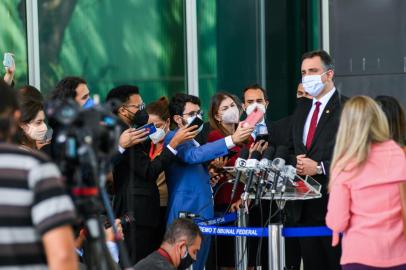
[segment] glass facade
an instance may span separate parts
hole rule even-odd
[[[24,85],[28,83],[28,76],[27,72],[28,70],[27,47],[26,22],[26,11],[25,0],[18,1],[14,0],[2,0],[0,3],[0,39],[1,73],[1,78],[3,78],[5,71],[2,63],[4,54],[6,52],[13,52],[16,65],[15,82],[17,87]]]
[[[124,84],[138,85],[146,103],[164,96],[171,98],[175,92],[187,92],[186,15],[185,0],[76,0],[68,1],[38,0],[38,29],[41,91],[46,95],[51,91],[59,80],[66,76],[80,76],[86,79],[92,94],[100,94],[102,102],[106,94],[112,87]],[[304,51],[320,48],[320,2],[316,0],[290,1],[264,0],[233,0],[231,5],[229,0],[195,0],[197,9],[198,69],[199,95],[202,101],[202,108],[207,111],[213,94],[219,91],[228,91],[240,97],[243,87],[257,83],[266,88],[270,99],[270,117],[275,120],[289,114],[295,106],[295,91],[300,78],[300,56]],[[16,56],[17,71],[16,76],[17,86],[28,83],[27,67],[26,0],[1,0],[0,5],[0,52],[13,52]]]

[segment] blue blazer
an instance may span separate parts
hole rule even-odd
[[[207,168],[203,163],[228,154],[228,149],[224,139],[221,139],[201,146],[194,140],[188,141],[180,145],[176,148],[177,152],[176,160],[171,163],[165,171],[166,178],[169,196],[167,210],[168,208],[167,224],[171,224],[174,219],[178,218],[179,211],[187,211],[199,215],[203,218],[212,218],[214,214],[213,205],[213,199],[212,190],[210,184],[210,177]],[[165,147],[170,141],[177,130],[168,133],[164,141]]]

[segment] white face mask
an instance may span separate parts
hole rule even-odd
[[[197,117],[201,119],[202,119],[202,117],[199,113],[198,115],[193,117],[189,117],[187,120],[187,125],[190,125],[196,117]],[[199,134],[202,130],[204,125],[203,124],[197,129],[197,130]]]
[[[327,73],[327,71],[319,75],[308,75],[303,77],[302,80],[302,84],[305,91],[306,92],[313,97],[316,97],[320,95],[325,86],[325,83],[322,82],[321,77],[323,75]]]
[[[46,124],[44,123],[39,126],[34,126],[30,124],[28,124],[28,129],[26,132],[27,135],[32,139],[36,141],[43,141],[45,137],[45,135],[48,129]]]
[[[223,111],[223,113],[221,117],[222,122],[226,124],[235,124],[239,122],[239,120],[240,114],[238,109],[235,105],[234,107],[229,107],[227,110]]]
[[[256,109],[254,108],[257,108],[264,113],[266,112],[266,108],[265,105],[258,103],[255,102],[251,104],[246,108],[246,114],[249,115]]]
[[[166,135],[165,128],[166,128],[166,124],[163,128],[156,128],[156,132],[152,133],[154,134],[149,135],[149,137],[153,143],[154,144],[156,144],[162,141]]]

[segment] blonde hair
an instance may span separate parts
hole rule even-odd
[[[331,172],[338,170],[338,172],[345,170],[350,170],[357,166],[361,165],[367,158],[371,144],[386,141],[390,139],[390,135],[388,123],[385,115],[381,108],[372,98],[365,96],[355,96],[347,101],[344,106],[341,116],[340,123],[337,134],[336,142],[333,155],[331,167]],[[335,179],[330,176],[330,187]]]

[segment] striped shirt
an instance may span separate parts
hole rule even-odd
[[[49,231],[57,227],[73,223],[75,219],[74,206],[70,198],[65,191],[58,168],[39,152],[29,152],[13,145],[5,144],[0,144],[0,269],[47,269],[45,251],[40,238]]]

